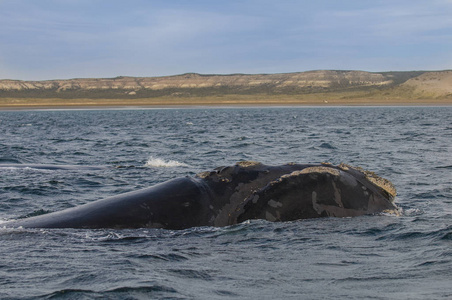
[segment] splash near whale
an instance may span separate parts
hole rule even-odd
[[[212,171],[200,173],[193,177],[186,177],[170,180],[145,189],[118,195],[61,211],[9,222],[1,224],[6,227],[43,228],[150,228],[183,229],[202,226],[226,226],[253,219],[262,219],[274,222],[325,217],[348,217],[385,212],[398,214],[398,209],[394,202],[396,190],[391,182],[371,172],[343,164],[336,166],[328,164],[289,164],[278,166],[269,166],[256,162],[244,161],[231,166],[217,168]]]

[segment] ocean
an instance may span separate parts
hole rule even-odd
[[[145,187],[177,177],[189,176],[220,166],[232,165],[239,161],[252,160],[272,165],[294,162],[300,163],[341,162],[371,170],[393,182],[398,190],[397,203],[403,210],[402,216],[379,215],[350,218],[327,218],[278,223],[257,220],[223,228],[203,227],[176,231],[159,229],[114,230],[36,229],[9,229],[0,227],[0,299],[356,299],[452,299],[452,107],[443,107],[300,107],[125,109],[0,111],[0,222],[59,210]],[[69,169],[1,167],[2,164],[77,165]]]

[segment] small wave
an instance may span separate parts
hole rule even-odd
[[[174,275],[182,278],[195,279],[201,279],[207,281],[211,281],[214,279],[209,270],[203,270],[183,269],[169,269],[166,271]]]
[[[137,256],[135,256],[135,258],[149,260],[158,260],[175,262],[178,261],[184,261],[189,260],[189,258],[183,255],[181,255],[173,253],[169,253],[167,254],[145,254]]]
[[[452,242],[452,231],[448,232],[446,232],[441,238],[441,240],[451,240]]]
[[[0,164],[8,163],[11,164],[19,164],[22,162],[14,158],[10,157],[0,157]]]
[[[452,169],[452,165],[447,165],[443,166],[438,166],[434,168],[438,169]]]
[[[144,166],[147,167],[161,168],[162,167],[188,167],[189,165],[184,163],[173,160],[164,160],[160,158],[156,158],[151,156],[145,164]]]
[[[318,147],[325,149],[336,149],[336,147],[335,147],[329,143],[323,143]]]
[[[174,296],[174,294],[178,294],[177,290],[173,289],[173,288],[161,285],[152,285],[148,286],[127,287],[129,286],[115,288],[110,290],[102,291],[98,291],[86,289],[64,289],[57,291],[51,293],[46,295],[41,296],[40,298],[46,299],[63,298],[67,299],[78,298],[88,299],[95,298],[104,298],[133,299],[140,298],[146,299],[155,298],[161,296]]]

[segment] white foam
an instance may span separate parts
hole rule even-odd
[[[152,167],[157,168],[161,167],[165,168],[172,167],[187,167],[190,165],[173,160],[168,160],[166,161],[160,158],[156,158],[151,156],[148,160],[144,166],[147,167]]]
[[[46,169],[35,168],[26,166],[27,167],[15,166],[2,166],[0,163],[0,170],[3,171],[11,173],[20,172],[36,172],[47,173],[52,172],[52,170]]]
[[[21,168],[15,167],[10,167],[12,166],[4,167],[0,165],[0,169],[3,170],[10,170],[10,171],[14,170],[18,170]],[[23,167],[22,169],[24,169]]]

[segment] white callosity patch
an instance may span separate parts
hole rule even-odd
[[[274,222],[278,219],[270,213],[271,212],[266,211],[265,216],[266,220],[273,222]]]
[[[270,200],[266,203],[270,206],[274,208],[282,207],[284,205],[280,202],[276,201],[272,199]]]
[[[334,191],[334,199],[338,206],[342,208],[344,207],[341,197],[341,193],[340,189],[338,189],[334,181],[332,181],[332,183]]]
[[[317,204],[317,195],[316,191],[313,191],[311,195],[312,200],[312,204],[315,211],[320,215],[321,215],[324,210],[318,202]]]
[[[280,211],[276,210],[275,211],[276,217],[268,211],[266,211],[266,219],[270,221],[280,221],[281,219],[281,215]],[[275,209],[284,207],[283,206],[283,203],[272,199],[267,202],[267,205]]]
[[[255,204],[257,203],[259,199],[259,194],[258,196],[257,194],[253,196],[252,203]]]

